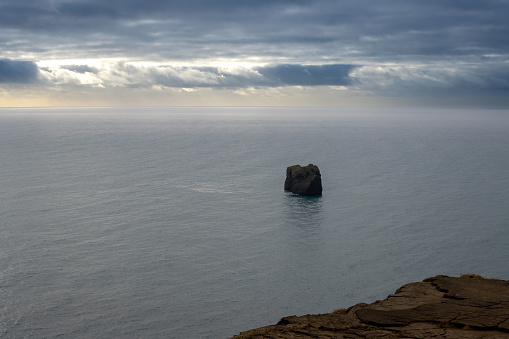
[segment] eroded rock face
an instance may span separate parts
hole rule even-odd
[[[353,338],[473,338],[509,338],[509,281],[493,279],[481,279],[474,277],[459,277],[436,276],[420,282],[407,284],[383,301],[377,301],[371,304],[358,304],[347,309],[339,310],[326,314],[283,317],[277,324],[245,332],[234,338]]]
[[[287,167],[286,177],[284,189],[293,193],[301,195],[310,196],[316,196],[322,194],[322,190],[321,175],[319,170],[317,166],[312,164],[303,167],[298,165]]]

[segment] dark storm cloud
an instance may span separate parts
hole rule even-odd
[[[349,76],[350,71],[356,66],[350,65],[287,65],[289,64],[266,67],[261,67],[256,70],[271,82],[279,86],[321,86],[325,85],[336,86],[343,86],[352,84],[352,80]]]
[[[33,83],[38,81],[39,73],[39,69],[35,63],[28,61],[2,60],[0,58],[0,83],[4,83],[23,84]]]
[[[352,79],[349,75],[350,71],[358,66],[337,64],[331,65],[310,65],[284,64],[264,67],[246,68],[240,74],[214,67],[183,68],[176,75],[168,76],[159,71],[154,78],[158,84],[174,87],[188,87],[197,86],[231,88],[242,88],[254,86],[263,87],[302,86],[346,86],[352,84]],[[199,72],[201,76],[194,82],[186,82],[179,76],[188,72]],[[207,78],[211,82],[206,82]]]

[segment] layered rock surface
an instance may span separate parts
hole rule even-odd
[[[317,166],[312,164],[303,167],[298,165],[287,167],[286,178],[284,188],[285,190],[296,194],[308,196],[316,196],[322,194],[322,189],[321,174]]]
[[[486,279],[471,275],[459,277],[438,276],[426,279],[422,282],[412,283],[403,286],[383,301],[377,301],[371,304],[358,304],[345,310],[338,310],[328,314],[283,317],[277,324],[248,331],[232,337],[237,339],[258,338],[402,338],[509,338],[509,281],[494,279]]]

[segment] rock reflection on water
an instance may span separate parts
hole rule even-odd
[[[287,225],[300,228],[304,235],[311,235],[317,233],[321,225],[323,217],[323,203],[322,196],[302,196],[285,192],[284,201],[284,218]]]

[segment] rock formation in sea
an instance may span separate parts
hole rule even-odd
[[[494,279],[488,279],[475,275],[466,275],[459,277],[438,276],[426,279],[422,282],[411,283],[403,286],[384,300],[368,304],[361,303],[346,309],[340,309],[328,314],[283,317],[277,324],[248,331],[232,337],[236,339],[261,338],[373,338],[463,338],[509,338],[509,281]]]
[[[316,196],[322,194],[322,190],[321,175],[319,170],[317,166],[312,164],[303,167],[298,165],[287,167],[285,184],[283,188],[287,191],[301,195],[310,196]]]

